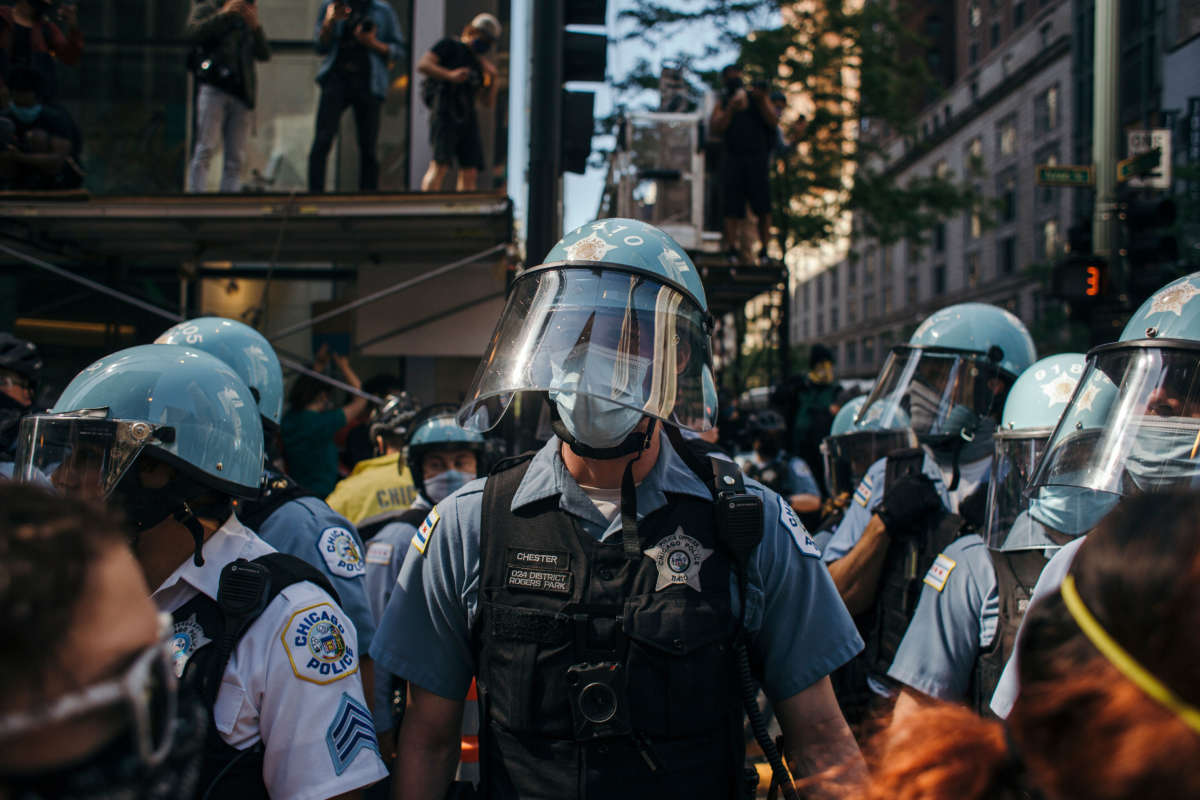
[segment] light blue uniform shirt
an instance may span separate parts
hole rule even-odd
[[[1030,603],[1031,607],[1041,598],[1058,590],[1069,571],[1072,562],[1079,548],[1086,539],[1086,535],[1074,539],[1061,548],[1047,564],[1036,583]],[[990,704],[992,712],[1002,718],[1007,718],[1019,693],[1019,682],[1017,667],[1021,637],[1019,629],[1017,639],[1012,653],[1002,673]]]
[[[371,654],[382,667],[437,695],[456,700],[464,698],[476,669],[469,634],[476,614],[480,575],[479,530],[484,480],[473,481],[439,504],[405,558],[397,584],[386,609]],[[764,537],[749,564],[746,623],[752,647],[762,657],[764,690],[776,701],[795,695],[843,665],[864,646],[815,547],[786,502],[754,481],[746,481],[746,488],[764,501]],[[557,495],[560,509],[578,519],[581,529],[601,541],[620,534],[620,518],[609,523],[569,474],[560,456],[558,438],[552,438],[533,458],[513,500],[513,509]],[[659,459],[637,489],[639,518],[667,505],[666,491],[711,500],[711,492],[674,451],[664,435]],[[734,578],[730,576],[735,615],[741,609]]]
[[[367,544],[366,570],[364,577],[367,600],[374,618],[378,625],[396,583],[399,572],[413,536],[417,533],[417,526],[401,521],[393,521],[380,529]],[[432,508],[432,503],[419,493],[409,509],[427,511]]]
[[[996,636],[999,618],[998,584],[994,564],[984,541],[978,535],[970,534],[952,542],[941,555],[952,563],[946,573],[947,561],[939,561],[926,577],[916,611],[888,671],[890,678],[930,696],[947,701],[965,701],[976,662],[982,651],[992,645]]]
[[[790,457],[788,461],[788,469],[783,481],[783,490],[786,495],[807,494],[821,496],[821,492],[814,475],[806,461],[798,457]]]
[[[330,581],[338,596],[340,606],[352,620],[356,629],[361,652],[366,652],[375,634],[376,624],[367,600],[363,576],[365,571],[363,544],[353,524],[330,508],[323,500],[309,496],[295,499],[281,505],[261,526],[258,535],[277,550],[300,558],[320,570]],[[353,542],[353,549],[346,546],[348,542]]]

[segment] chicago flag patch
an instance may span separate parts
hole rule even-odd
[[[944,589],[950,573],[956,566],[956,562],[943,554],[939,554],[929,569],[923,580],[925,584],[930,586],[940,593]]]
[[[427,546],[429,539],[440,520],[440,516],[436,508],[431,510],[414,535],[412,541],[413,546],[423,555]]]

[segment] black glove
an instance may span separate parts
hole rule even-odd
[[[943,508],[942,502],[932,480],[924,474],[916,474],[903,477],[887,488],[887,493],[875,512],[883,522],[889,535],[902,538],[919,532],[919,524],[930,514]]]

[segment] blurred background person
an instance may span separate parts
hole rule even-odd
[[[426,76],[421,96],[431,112],[430,140],[433,148],[433,159],[422,180],[422,191],[442,191],[447,172],[456,162],[458,166],[457,191],[476,191],[479,171],[484,168],[484,153],[476,107],[478,101],[488,108],[493,107],[498,89],[498,73],[494,64],[485,57],[502,35],[501,25],[494,15],[483,13],[476,16],[458,38],[446,37],[435,44],[418,62],[417,69]]]
[[[101,508],[23,484],[0,484],[0,604],[11,624],[0,659],[0,798],[73,798],[112,797],[172,800],[191,797],[198,777],[207,721],[198,697],[179,693],[169,648],[170,616],[157,613],[141,570],[128,548],[121,522]]]
[[[810,348],[808,373],[792,375],[776,392],[772,400],[782,413],[790,440],[790,451],[815,469],[819,481],[823,486],[828,482],[820,452],[820,443],[827,434],[840,407],[841,388],[835,378],[835,361],[832,349],[818,342]]]
[[[47,102],[55,102],[58,90],[55,61],[71,66],[77,65],[82,57],[84,46],[83,34],[78,25],[76,3],[65,3],[56,7],[54,0],[18,0],[10,6],[0,7],[0,76],[5,82],[0,88],[0,105],[7,105],[9,99],[5,91],[10,73],[17,68],[32,69],[41,76]]]
[[[1033,605],[1026,616],[1018,666],[1022,688],[1006,724],[984,720],[964,708],[938,704],[915,712],[882,735],[870,800],[989,800],[1036,797],[1046,800],[1102,800],[1200,797],[1200,673],[1194,664],[1200,636],[1200,530],[1194,523],[1200,513],[1200,496],[1147,494],[1128,499],[1083,542],[1060,589]]]
[[[46,104],[40,86],[43,79],[36,71],[21,67],[10,72],[8,87],[11,99],[7,107],[0,111],[0,186],[11,189],[40,191],[77,188],[82,185],[84,173],[79,161],[82,148],[81,135],[73,119],[62,107]]]
[[[191,67],[198,86],[196,101],[196,144],[187,175],[186,192],[204,192],[209,164],[218,147],[223,149],[223,166],[220,184],[220,192],[240,192],[241,174],[256,98],[256,61],[268,61],[271,54],[266,35],[259,19],[257,5],[251,0],[200,0],[192,7],[184,35],[194,47]]]
[[[13,462],[20,421],[32,408],[43,363],[37,348],[33,343],[6,333],[0,333],[0,477],[12,477]]]
[[[399,61],[406,55],[398,19],[391,5],[383,0],[326,0],[319,13],[314,34],[317,52],[325,57],[316,78],[321,89],[308,165],[309,192],[324,192],[327,158],[343,114],[348,107],[353,109],[360,160],[359,187],[361,191],[374,191],[378,188],[379,164],[376,151],[383,103],[388,92],[390,64]]]
[[[339,478],[337,445],[334,440],[335,434],[366,407],[366,400],[355,394],[343,407],[333,407],[330,385],[310,376],[302,375],[297,378],[288,395],[289,409],[282,419],[281,429],[284,454],[290,476],[303,487],[318,497],[326,497],[332,492]],[[361,387],[361,382],[344,355],[335,353],[331,356],[324,345],[318,353],[313,369],[323,373],[331,357],[346,383],[357,389]]]
[[[391,397],[384,406],[373,411],[369,429],[376,448],[376,456],[357,463],[352,474],[338,483],[326,500],[330,507],[354,523],[363,539],[368,541],[383,527],[406,513],[417,497],[412,475],[402,456],[411,423],[418,413],[418,404],[405,393],[395,397]]]

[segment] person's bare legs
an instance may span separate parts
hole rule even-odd
[[[739,237],[742,219],[727,217],[724,220],[724,230],[725,248],[727,253],[736,253],[740,254]]]
[[[461,192],[471,192],[476,191],[478,179],[478,170],[474,168],[460,168],[458,173],[457,186],[457,190]]]
[[[441,191],[443,187],[446,174],[449,166],[432,160],[422,179],[421,185],[422,191]]]
[[[759,258],[762,259],[767,257],[769,237],[770,235],[770,215],[769,214],[762,214],[757,216],[757,227],[759,243]]]

